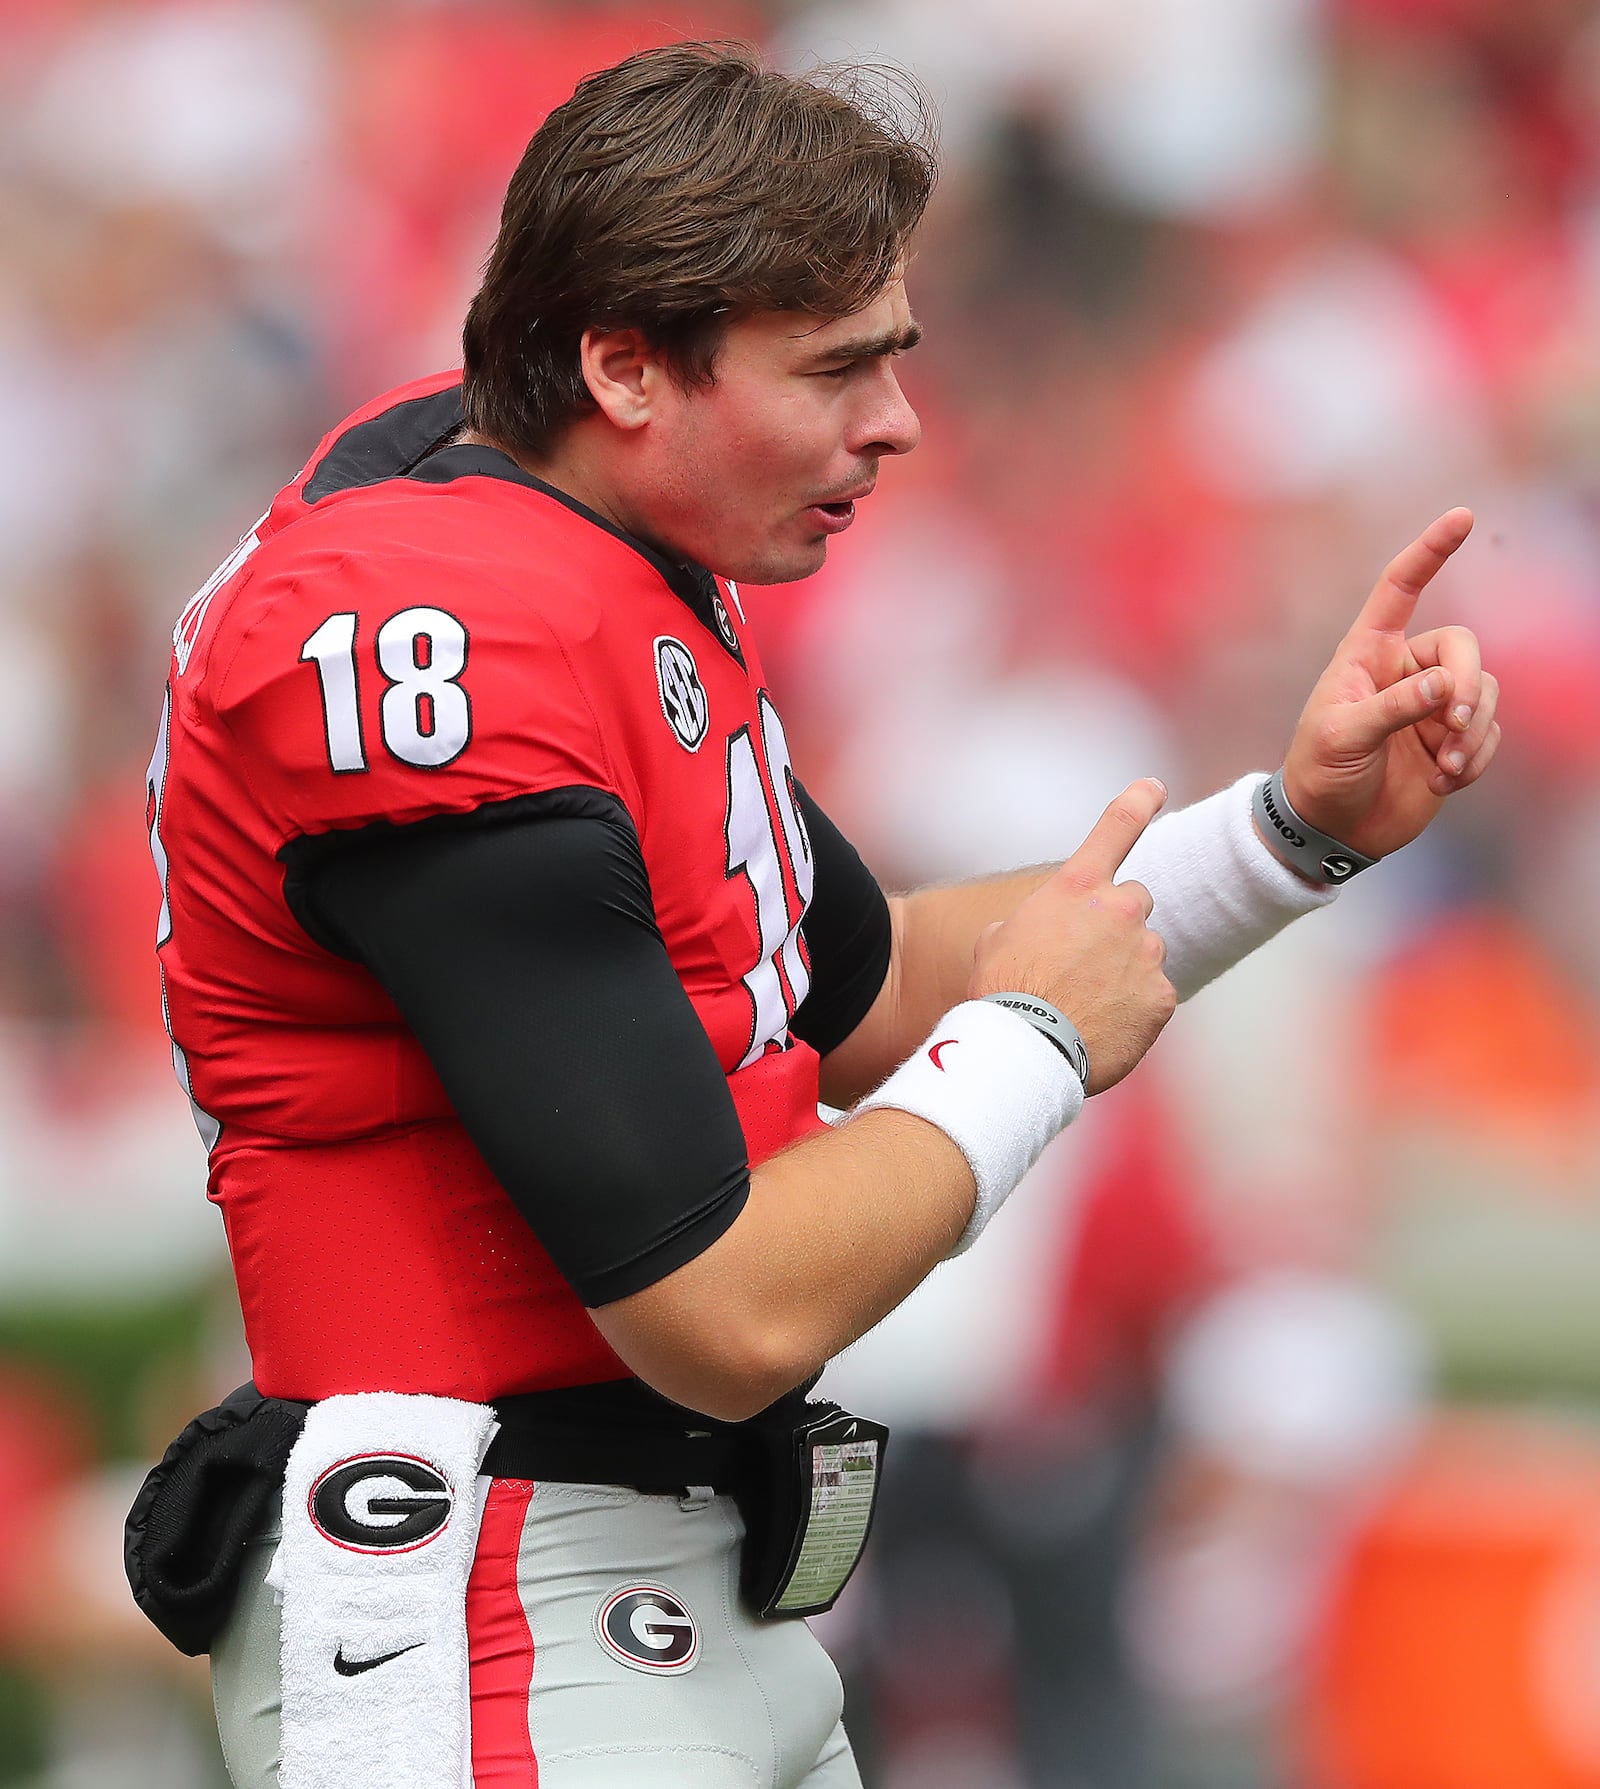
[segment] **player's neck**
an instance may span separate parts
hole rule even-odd
[[[537,458],[514,451],[486,435],[464,428],[456,438],[462,444],[487,446],[504,453],[525,472],[588,509],[617,530],[642,540],[670,558],[679,557],[655,542],[631,519],[626,506],[619,502],[608,481],[593,468],[574,437],[577,431],[569,430],[552,454]]]

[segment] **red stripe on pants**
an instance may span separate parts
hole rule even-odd
[[[522,1533],[534,1486],[531,1481],[496,1479],[490,1484],[466,1596],[466,1618],[470,1676],[472,1765],[474,1789],[537,1789],[539,1772],[529,1729],[529,1697],[534,1664],[534,1644],[518,1586],[518,1560]]]

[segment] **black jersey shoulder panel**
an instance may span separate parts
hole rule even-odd
[[[332,495],[409,474],[424,457],[454,434],[463,424],[460,386],[454,385],[428,395],[403,401],[345,431],[334,441],[301,491],[306,503],[313,505]]]

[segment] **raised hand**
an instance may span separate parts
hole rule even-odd
[[[1090,1058],[1089,1093],[1100,1092],[1123,1078],[1143,1056],[1176,1008],[1176,993],[1164,973],[1165,943],[1147,924],[1154,903],[1147,889],[1137,881],[1114,882],[1117,870],[1166,799],[1165,787],[1156,779],[1140,779],[1110,804],[1080,847],[1005,920],[989,926],[978,939],[970,995],[975,998],[993,992],[1020,991],[1038,995],[1069,1016],[1082,1036]]]
[[[1442,515],[1388,565],[1320,678],[1301,714],[1284,766],[1284,790],[1296,811],[1314,827],[1371,858],[1381,857],[1412,841],[1432,820],[1447,796],[1477,780],[1492,761],[1500,741],[1497,680],[1482,668],[1477,638],[1465,627],[1447,626],[1410,636],[1406,633],[1423,589],[1468,536],[1474,518],[1460,507]]]

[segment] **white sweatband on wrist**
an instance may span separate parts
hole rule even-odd
[[[1020,1014],[985,1000],[968,1000],[945,1013],[922,1046],[878,1088],[855,1106],[855,1114],[887,1108],[909,1112],[940,1129],[959,1147],[972,1169],[978,1191],[973,1213],[952,1254],[967,1250],[1046,1146],[1081,1110],[1086,1093],[1066,1054]]]
[[[1254,771],[1227,788],[1187,808],[1157,818],[1134,845],[1117,877],[1143,882],[1155,901],[1149,925],[1167,942],[1165,974],[1184,1000],[1278,933],[1295,918],[1331,903],[1338,891],[1337,885],[1316,886],[1304,880],[1272,853],[1257,831],[1252,812],[1255,793],[1268,773]]]

